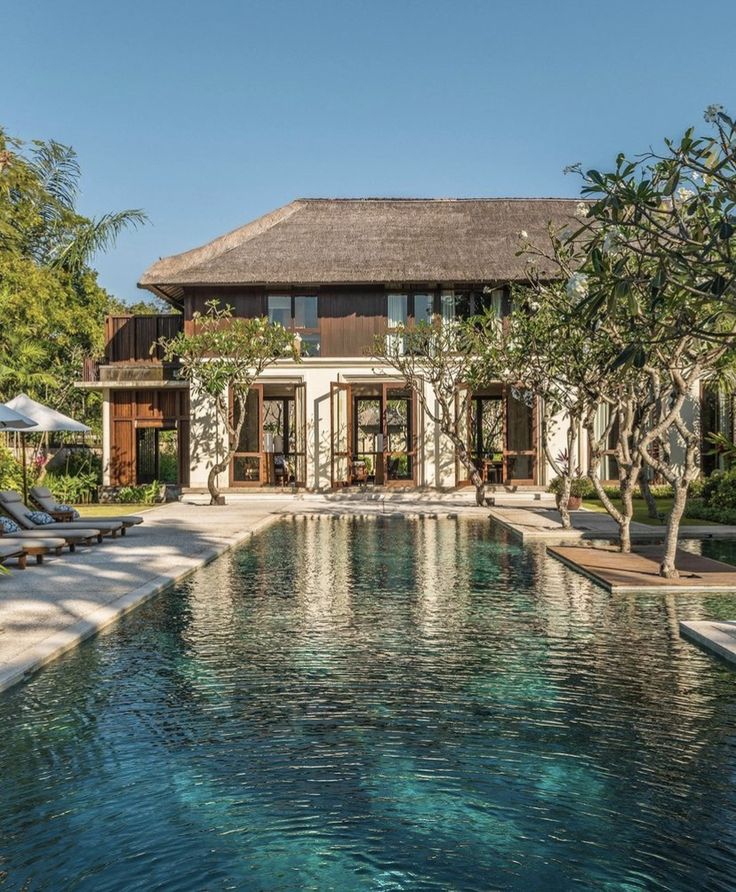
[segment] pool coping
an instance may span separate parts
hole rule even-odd
[[[288,517],[288,513],[278,511],[257,520],[240,535],[220,543],[203,551],[195,558],[187,558],[187,567],[178,573],[159,575],[108,603],[97,607],[88,615],[62,630],[55,632],[7,663],[0,671],[0,693],[28,679],[46,665],[100,632],[128,613],[147,601],[180,583],[195,572],[224,554],[240,546],[267,527]]]
[[[720,621],[679,621],[680,634],[696,644],[724,659],[732,664],[736,664],[736,621]],[[732,632],[725,631],[723,627],[728,627]]]

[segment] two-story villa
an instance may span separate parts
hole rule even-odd
[[[174,447],[176,461],[167,460],[167,473],[183,486],[204,487],[215,446],[214,418],[207,404],[194,400],[187,385],[149,349],[157,338],[191,326],[192,314],[215,297],[242,316],[266,316],[301,335],[303,362],[280,361],[253,387],[239,450],[222,485],[232,489],[285,483],[320,490],[366,482],[381,486],[454,487],[466,481],[452,448],[421,412],[399,378],[369,355],[374,337],[438,314],[452,320],[491,305],[500,316],[510,311],[509,283],[527,279],[527,259],[518,255],[520,231],[541,242],[550,221],[562,226],[573,219],[576,202],[560,199],[299,199],[203,246],[153,263],[138,283],[172,305],[173,315],[108,318],[106,358],[100,367],[88,370],[86,386],[101,390],[103,396],[105,482],[115,486],[162,478],[162,446]],[[539,408],[527,393],[498,384],[472,396],[467,423],[469,446],[481,458],[488,482],[516,486],[543,486],[548,473],[537,442]]]

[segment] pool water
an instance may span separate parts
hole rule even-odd
[[[736,881],[736,673],[678,637],[679,618],[736,617],[736,595],[611,596],[535,549],[523,549],[479,522],[322,519],[281,522],[132,615],[0,699],[0,888],[38,890],[245,890],[735,889]],[[717,543],[712,555],[727,558],[734,545]]]

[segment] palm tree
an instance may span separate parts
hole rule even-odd
[[[124,229],[143,225],[148,219],[140,208],[107,213],[97,218],[89,218],[80,214],[75,207],[79,191],[80,170],[75,150],[53,140],[33,142],[29,151],[24,156],[20,141],[8,137],[0,131],[0,247],[31,257],[40,264],[60,268],[76,276],[88,267],[95,253],[110,249]]]

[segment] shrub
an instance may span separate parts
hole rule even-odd
[[[571,478],[570,496],[586,498],[591,496],[594,492],[593,486],[589,478],[581,476]],[[563,477],[555,477],[550,483],[548,487],[548,491],[557,495],[561,494],[563,486]]]
[[[92,501],[97,489],[99,479],[97,473],[93,471],[81,472],[75,475],[58,473],[49,471],[44,479],[45,484],[58,502],[69,504],[87,503]]]
[[[714,472],[704,483],[701,490],[701,495],[704,505],[710,508],[723,509],[736,509],[736,469],[724,472]]]
[[[686,516],[690,518],[699,519],[720,523],[736,525],[736,508],[731,508],[717,507],[706,505],[703,499],[694,499],[689,501],[686,510]]]
[[[123,486],[118,489],[116,501],[123,503],[135,503],[154,504],[159,496],[160,486],[157,480],[149,484],[143,485]]]
[[[0,447],[0,490],[22,490],[23,482],[22,465],[14,456],[10,449],[4,447]]]

